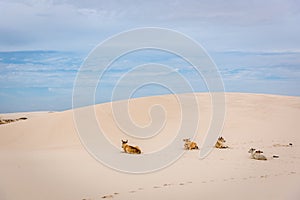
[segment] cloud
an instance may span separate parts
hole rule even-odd
[[[184,1],[167,0],[163,2],[159,1],[111,1],[97,0],[81,1],[61,0],[41,1],[1,0],[0,5],[0,12],[4,17],[0,19],[0,50],[40,49],[89,50],[106,38],[121,31],[143,26],[160,26],[181,31],[196,39],[210,49],[231,49],[236,48],[257,50],[262,48],[267,50],[274,49],[295,49],[300,42],[298,37],[300,29],[297,25],[300,19],[299,3],[293,0],[283,1],[224,1],[220,0],[208,1],[198,1],[194,0]]]
[[[72,87],[75,76],[76,76],[77,70],[81,64],[82,58],[76,54],[67,53],[60,52],[30,51],[28,52],[0,52],[0,56],[2,59],[0,62],[0,82],[1,88],[39,87]]]
[[[102,23],[102,28],[105,27],[106,21],[108,24],[108,18],[105,14],[90,12],[93,10],[82,9],[78,9],[69,4],[53,4],[49,2],[43,3],[43,2],[32,4],[31,3],[15,2],[2,1],[0,4],[0,11],[2,15],[7,17],[0,19],[1,30],[1,43],[6,46],[2,46],[3,50],[8,50],[16,48],[23,49],[58,49],[56,48],[70,49],[77,45],[72,44],[75,40],[78,46],[82,46],[80,40],[84,40],[84,42],[92,42],[87,38],[101,30],[100,29],[97,24]]]
[[[241,80],[239,81],[248,80],[252,80],[256,81],[261,80],[259,81],[277,80],[292,81],[296,81],[300,83],[299,79],[300,75],[300,66],[280,65],[276,66],[269,66],[251,67],[253,66],[245,67],[234,67],[222,70],[221,72],[224,80]]]

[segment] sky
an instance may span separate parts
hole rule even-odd
[[[248,1],[219,0],[205,1],[197,0],[175,1],[116,1],[88,0],[84,1],[74,0],[24,0],[0,0],[0,79],[0,113],[47,110],[64,110],[72,108],[72,89],[78,71],[84,60],[97,45],[112,36],[121,32],[142,27],[160,27],[174,30],[184,34],[196,41],[205,49],[218,68],[224,83],[225,92],[238,92],[261,93],[300,96],[300,31],[300,2],[296,0]],[[130,67],[148,63],[159,63],[173,67],[176,73],[179,73],[189,80],[197,92],[206,92],[205,82],[193,69],[190,65],[177,56],[155,51],[140,51],[123,57],[113,64],[104,78],[105,83],[101,90],[96,92],[95,97],[97,103],[109,101],[113,86],[116,82]],[[137,97],[168,93],[167,89],[149,85],[141,88],[132,96]],[[144,75],[149,76],[156,76],[161,73],[150,68],[137,75],[142,80]]]

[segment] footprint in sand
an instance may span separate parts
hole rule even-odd
[[[138,190],[143,190],[143,188],[138,188]]]
[[[129,191],[129,193],[135,193],[137,191],[131,190],[133,191]]]
[[[280,174],[274,174],[274,176],[280,176]]]
[[[296,172],[292,171],[291,173],[290,171],[288,175],[296,174]]]
[[[182,185],[186,185],[183,183],[179,183],[179,185],[184,186]]]
[[[106,195],[102,196],[101,198],[105,199],[108,198],[113,198],[114,196],[114,195],[118,195],[119,193],[118,192],[114,192],[113,195]]]
[[[104,199],[109,198],[113,198],[113,195],[106,195],[104,196],[100,197]]]
[[[162,187],[158,186],[154,186],[153,188],[157,189]]]
[[[171,186],[171,184],[167,184],[167,183],[163,185],[164,187]]]
[[[277,144],[279,143],[271,145],[274,147],[291,147],[294,145],[292,143],[284,144]]]

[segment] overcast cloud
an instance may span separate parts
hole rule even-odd
[[[30,1],[0,0],[0,12],[3,17],[0,18],[0,51],[29,49],[89,50],[108,36],[128,29],[147,26],[157,26],[174,29],[182,32],[197,40],[210,50],[259,50],[272,51],[276,50],[299,51],[300,40],[298,36],[300,32],[298,24],[300,20],[300,2],[295,0],[249,1],[216,0],[210,1],[189,0],[185,1],[123,1],[89,0],[85,1],[75,0]]]

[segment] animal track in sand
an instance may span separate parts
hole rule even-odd
[[[291,156],[291,158],[296,159],[300,159],[299,157],[295,156]]]
[[[101,198],[105,199],[108,198],[113,198],[115,196],[113,195],[118,195],[120,193],[117,192],[112,193],[114,194],[106,195],[102,196]]]
[[[155,189],[162,189],[164,187],[182,186],[183,186],[194,183],[192,182],[194,181],[185,181],[187,182],[171,183],[165,183],[161,185],[156,185],[151,188]],[[208,180],[204,180],[200,182],[203,184],[210,183],[213,183],[217,181],[218,180],[212,179]],[[129,191],[129,193],[136,193],[140,191],[145,190],[145,188],[137,188],[139,189]],[[237,178],[231,177],[229,178],[224,178],[223,181],[232,181],[236,179]],[[114,196],[115,195],[119,193],[114,193],[114,195],[108,195],[101,197],[104,198],[113,198]],[[251,177],[248,177],[240,178],[246,180],[249,178],[257,178],[259,177],[249,176]],[[265,176],[261,176],[261,177],[265,177],[266,175]],[[147,188],[146,189],[147,191]]]
[[[272,147],[293,147],[293,144],[292,143],[284,144],[276,143],[278,144],[273,144]]]
[[[287,174],[289,175],[296,174],[296,172],[292,171]]]
[[[106,199],[104,198],[113,198],[113,195],[105,195],[100,198]]]
[[[274,174],[274,176],[281,176],[283,174],[280,173],[276,173],[278,174]]]
[[[245,181],[249,179],[265,178],[269,178],[273,176],[275,177],[287,175],[293,175],[298,173],[294,171],[287,171],[284,173],[279,173],[269,174],[261,175],[253,176],[253,175],[246,177],[240,177],[240,180],[245,180]],[[237,178],[232,177],[230,178],[223,178],[224,183],[226,181],[234,180]],[[202,181],[202,183],[207,183],[206,181]],[[208,182],[212,182],[212,180],[211,180]]]

